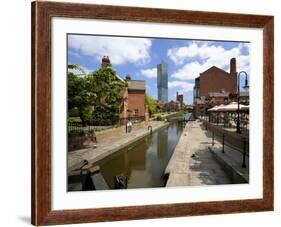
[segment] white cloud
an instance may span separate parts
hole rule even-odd
[[[80,57],[80,55],[78,53],[71,50],[68,50],[68,54],[76,57]]]
[[[187,63],[173,73],[170,77],[176,78],[182,80],[192,80],[197,77],[203,72],[212,66],[216,66],[225,70],[229,71],[230,58],[236,58],[237,62],[237,71],[245,70],[245,71],[249,72],[249,55],[242,55],[242,49],[247,52],[249,48],[248,44],[239,45],[230,49],[226,49],[220,45],[217,46],[213,43],[205,43],[194,41],[188,46],[175,48],[168,50],[167,54],[170,58],[173,61],[177,64]],[[186,61],[189,60],[189,62]]]
[[[88,56],[92,56],[100,62],[103,56],[109,56],[112,64],[122,64],[129,63],[142,64],[146,63],[150,61],[150,55],[149,53],[152,42],[150,39],[142,38],[135,38],[113,37],[102,37],[83,35],[71,35],[68,40],[68,44],[72,52],[83,55]]]
[[[157,68],[152,68],[150,69],[145,69],[141,70],[141,75],[142,75],[148,78],[156,78],[157,76]]]
[[[194,78],[199,76],[199,74],[207,69],[208,69],[208,65],[201,65],[198,61],[194,61],[187,64],[186,64],[171,75],[172,78],[176,78],[182,80],[190,80],[194,79]]]
[[[239,43],[239,46],[237,46],[241,49],[243,49],[249,52],[250,47],[250,43]]]
[[[176,64],[182,64],[189,58],[199,57],[202,60],[210,58],[210,56],[214,56],[219,55],[225,51],[223,47],[221,46],[216,46],[209,42],[195,41],[193,41],[190,45],[186,46],[173,48],[168,50],[167,52],[167,56]]]
[[[237,70],[238,72],[242,71],[246,71],[249,75],[250,73],[250,56],[248,55],[242,55],[238,56],[236,60],[237,62]]]
[[[168,88],[173,89],[178,89],[178,92],[182,93],[186,93],[193,90],[193,88],[194,84],[192,83],[187,82],[183,81],[169,81],[168,84]]]

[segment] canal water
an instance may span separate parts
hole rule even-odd
[[[161,187],[165,186],[165,180],[163,176],[165,169],[182,133],[184,127],[182,122],[177,122],[172,123],[167,127],[162,128],[131,145],[96,163],[101,169],[103,175],[110,188],[114,188],[114,176],[119,175],[125,175],[128,180],[128,188],[142,188]]]

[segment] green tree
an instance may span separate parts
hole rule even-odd
[[[145,95],[145,102],[148,107],[148,109],[150,116],[156,112],[156,105],[155,101],[150,95],[146,94]]]
[[[84,126],[87,122],[87,121],[91,120],[91,110],[90,105],[89,94],[86,89],[86,87],[85,78],[76,76],[73,72],[68,72],[68,76],[67,78],[68,82],[67,87],[68,91],[68,95],[67,99],[68,103],[68,116],[70,116],[74,113],[78,114]],[[68,65],[68,68],[78,70],[83,74],[86,73],[79,66],[75,65]]]
[[[88,121],[93,120],[97,123],[102,123],[107,122],[107,124],[115,124],[119,119],[119,109],[122,99],[121,91],[127,86],[127,83],[119,78],[114,70],[110,64],[107,67],[99,69],[83,77],[79,77],[72,72],[68,72],[68,116],[77,112],[84,126]],[[70,69],[81,72],[81,74],[86,74],[80,66],[73,64],[68,65],[69,70]]]
[[[119,109],[122,99],[121,91],[127,86],[127,83],[119,78],[114,70],[110,64],[109,66],[97,70],[89,74],[86,78],[86,89],[89,93],[89,98],[90,102],[93,107],[93,120],[103,122],[107,121],[110,124],[114,124],[118,122],[119,118]]]

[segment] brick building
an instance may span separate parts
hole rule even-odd
[[[232,58],[230,61],[230,71],[229,73],[215,66],[213,66],[205,71],[201,73],[199,77],[195,78],[194,95],[194,107],[195,115],[200,115],[205,114],[207,109],[213,105],[221,104],[228,98],[230,94],[237,94],[237,78],[236,63],[236,59]]]
[[[120,123],[123,124],[125,123],[127,119],[133,119],[139,121],[149,120],[144,118],[148,117],[148,111],[145,102],[145,81],[141,80],[131,80],[131,76],[127,76],[124,82],[127,82],[127,88],[125,88],[123,92],[122,90],[121,96],[123,97],[122,102],[120,106],[120,113],[119,111],[120,117]]]
[[[126,80],[128,85],[127,90],[128,96],[127,94],[128,109],[127,113],[128,112],[127,116],[130,117],[144,117],[145,115],[146,108],[145,107],[145,86],[146,88],[145,81],[143,80],[132,80],[130,76],[127,76],[125,80],[125,82]]]
[[[145,98],[146,84],[144,80],[133,80],[132,81],[131,76],[127,75],[124,81],[120,76],[117,75],[118,78],[125,83],[127,83],[127,87],[122,91],[120,95],[122,96],[122,101],[120,105],[119,114],[120,121],[123,125],[125,123],[127,119],[132,118],[137,118],[142,121],[143,120],[145,120],[145,116],[147,115],[147,109],[145,103]],[[110,64],[110,60],[108,56],[104,56],[102,59],[101,67],[106,67]]]
[[[206,97],[206,102],[210,104],[212,106],[224,104],[227,104],[229,102],[229,98],[230,92],[226,92],[223,90],[219,91],[221,92],[209,92],[207,98]]]
[[[171,112],[176,112],[180,110],[181,109],[181,105],[180,102],[176,101],[172,101],[174,100],[171,101],[167,103],[165,103],[164,107],[166,111]]]
[[[184,100],[183,94],[179,94],[177,91],[176,97],[176,101],[179,102],[180,106],[180,109],[183,110],[184,108],[184,104],[183,100]]]

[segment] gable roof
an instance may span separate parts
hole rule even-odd
[[[125,81],[116,73],[117,74],[115,74],[118,79],[123,82]]]
[[[208,73],[207,72],[215,70],[221,72],[222,72],[227,75],[229,75],[231,74],[223,70],[222,69],[215,66],[213,66],[203,72],[201,74],[200,72],[200,76],[202,74]]]

